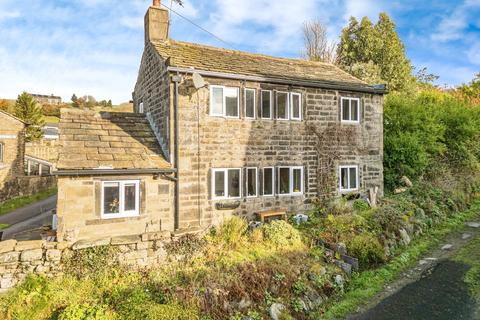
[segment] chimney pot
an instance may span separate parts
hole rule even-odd
[[[161,0],[153,0],[153,6],[158,7],[160,7],[161,3]]]

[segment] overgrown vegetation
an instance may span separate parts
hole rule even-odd
[[[57,193],[57,188],[51,188],[51,189],[34,194],[35,195],[17,197],[0,203],[0,215],[2,215],[35,202],[45,199]]]

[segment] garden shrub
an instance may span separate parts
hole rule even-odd
[[[81,304],[72,304],[65,308],[63,312],[59,315],[58,320],[110,320],[114,319],[112,315],[107,312],[107,307],[103,305],[95,304],[92,305],[87,303]]]
[[[362,233],[352,238],[347,244],[347,249],[350,255],[357,257],[362,268],[365,268],[371,265],[376,265],[385,261],[385,256],[384,249],[378,240],[373,234],[369,233]]]
[[[282,220],[275,220],[271,222],[262,226],[265,241],[277,247],[282,247],[293,246],[301,244],[301,237],[300,232],[291,225],[286,222]]]
[[[360,212],[365,211],[371,208],[369,204],[366,200],[362,199],[358,199],[353,202],[353,209]]]
[[[215,229],[212,229],[212,233],[210,239],[211,242],[218,244],[222,244],[228,247],[236,247],[244,243],[247,239],[246,234],[248,229],[248,225],[246,220],[239,217],[234,216],[227,220],[219,227]]]

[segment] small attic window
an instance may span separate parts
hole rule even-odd
[[[210,86],[210,116],[217,116],[233,118],[239,118],[239,88],[232,87],[216,86]]]

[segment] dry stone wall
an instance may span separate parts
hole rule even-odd
[[[172,236],[169,231],[146,233],[139,235],[126,236],[88,240],[81,240],[74,243],[66,242],[51,242],[42,240],[24,241],[8,240],[0,242],[0,292],[4,292],[20,283],[30,274],[34,274],[50,276],[58,276],[64,274],[66,261],[75,251],[100,246],[111,246],[115,255],[114,259],[121,264],[134,268],[148,268],[163,263],[166,259],[167,254],[164,245],[172,240]]]

